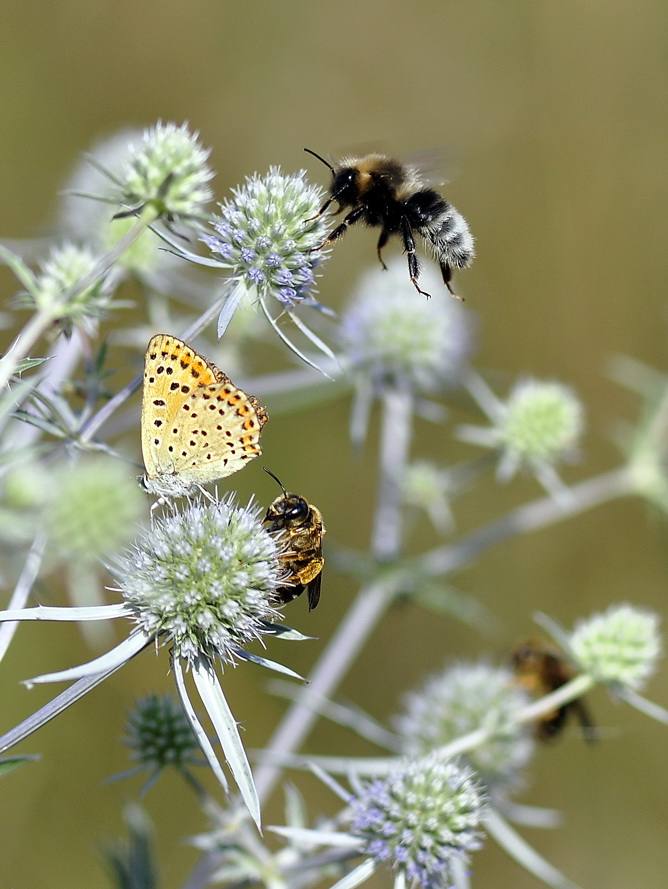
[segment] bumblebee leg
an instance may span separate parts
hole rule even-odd
[[[455,293],[451,285],[452,275],[452,269],[448,262],[441,262],[440,267],[442,272],[443,280],[447,288],[453,297],[462,301],[464,301],[462,297]]]
[[[387,267],[383,260],[381,255],[381,251],[388,241],[389,235],[388,231],[386,229],[382,229],[378,242],[377,247],[377,252],[378,258],[384,270],[387,270]]]
[[[402,235],[404,246],[404,250],[407,255],[409,275],[414,286],[419,293],[430,299],[432,295],[421,289],[418,283],[420,272],[420,267],[416,252],[416,248],[410,223],[406,217],[402,215],[401,222]]]
[[[331,204],[335,198],[329,197],[331,198],[327,199],[318,212],[311,217],[310,217],[305,221],[311,221],[321,216],[328,208]]]
[[[359,205],[346,215],[342,223],[333,230],[318,247],[310,249],[311,251],[321,249],[328,244],[334,242],[343,236],[349,225],[354,224],[363,214],[365,210],[364,205]]]

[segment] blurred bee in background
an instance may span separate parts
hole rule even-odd
[[[320,511],[301,496],[293,493],[288,493],[279,480],[271,471],[265,468],[266,472],[277,482],[282,491],[282,495],[276,498],[267,510],[264,521],[270,533],[285,533],[291,549],[280,556],[290,574],[289,578],[290,584],[276,590],[280,601],[286,603],[301,595],[304,590],[308,590],[309,611],[315,609],[320,598],[322,572],[324,565],[324,559],[322,553],[322,540],[325,529]]]
[[[334,201],[339,204],[338,212],[351,208],[340,224],[328,236],[318,250],[343,236],[349,226],[360,220],[371,227],[380,227],[381,231],[377,246],[378,258],[385,269],[381,253],[390,236],[397,235],[402,238],[407,259],[410,278],[418,292],[429,297],[419,286],[420,269],[414,237],[415,232],[422,237],[440,266],[445,284],[452,295],[460,299],[451,287],[452,269],[470,267],[474,257],[474,241],[465,218],[436,191],[428,185],[418,166],[393,159],[383,154],[368,154],[362,157],[344,158],[334,166],[310,149],[304,149],[329,167],[333,177],[329,196],[317,215],[323,214]]]
[[[510,660],[518,684],[537,697],[543,696],[558,689],[575,677],[577,673],[573,666],[569,664],[557,649],[542,641],[530,641],[519,645],[511,651]],[[535,724],[535,736],[542,741],[549,741],[560,734],[564,728],[570,713],[575,715],[579,722],[586,740],[591,742],[596,739],[596,730],[592,722],[587,708],[582,700],[577,699],[540,718]]]

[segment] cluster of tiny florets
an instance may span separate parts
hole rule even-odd
[[[202,653],[211,658],[217,656],[228,662],[234,662],[238,650],[267,631],[265,622],[280,619],[272,604],[277,588],[285,583],[284,571],[279,558],[281,545],[262,526],[260,512],[256,506],[239,507],[229,498],[219,503],[190,502],[180,510],[173,506],[171,514],[156,519],[130,553],[117,563],[114,569],[123,597],[134,613],[136,621],[147,634],[162,637],[174,644],[177,654],[192,662]]]
[[[379,267],[365,274],[357,286],[351,303],[342,320],[340,336],[344,356],[353,374],[369,378],[376,388],[409,385],[417,390],[433,392],[456,382],[472,350],[473,340],[472,320],[470,314],[455,300],[444,298],[427,299],[415,291],[408,277],[405,261],[398,258],[390,262],[387,271]],[[425,287],[437,293],[442,284],[431,267],[426,267],[422,279]]]
[[[488,787],[493,785],[513,787],[532,754],[534,747],[529,728],[516,724],[515,716],[529,701],[526,693],[514,685],[510,671],[481,662],[456,664],[441,673],[429,677],[422,687],[405,695],[404,712],[395,718],[395,725],[402,739],[405,752],[411,755],[423,755],[470,732],[483,728],[489,731],[488,740],[466,753],[466,759]]]
[[[396,870],[402,870],[411,884],[431,887],[449,887],[449,866],[455,857],[465,857],[481,846],[480,826],[485,812],[485,798],[469,767],[431,755],[422,759],[407,761],[390,774],[369,784],[351,801],[352,819],[349,833],[364,840],[363,851],[379,862],[386,862]]]
[[[53,317],[68,336],[74,327],[79,327],[90,333],[94,331],[97,323],[106,313],[111,295],[108,282],[98,278],[79,291],[79,286],[96,267],[97,257],[89,248],[68,243],[53,248],[42,264],[40,273],[36,276],[34,286],[29,294],[22,294],[18,301],[31,305]]]
[[[600,682],[634,690],[641,688],[656,670],[656,663],[662,652],[662,645],[659,630],[659,618],[657,614],[627,604],[611,606],[605,613],[597,614],[579,623],[570,638],[569,645],[572,656],[583,671],[588,673]]]
[[[173,123],[159,123],[145,132],[141,141],[130,146],[129,155],[120,178],[122,201],[128,212],[138,212],[146,206],[152,206],[156,215],[170,219],[180,217],[187,218],[199,215],[212,196],[208,183],[214,175],[207,164],[209,150],[205,150],[198,142],[198,134],[189,132],[187,124],[179,126]]]
[[[104,558],[129,545],[135,524],[139,519],[144,507],[143,498],[134,480],[130,478],[124,466],[112,458],[105,456],[86,456],[74,464],[55,468],[51,474],[50,493],[43,511],[43,521],[49,533],[50,544],[58,555],[78,562]]]
[[[142,135],[140,131],[125,129],[97,142],[91,147],[89,155],[77,164],[64,186],[60,207],[59,222],[66,235],[76,241],[89,243],[101,252],[112,249],[136,222],[131,218],[114,218],[111,206],[117,197],[117,184],[127,163],[132,146],[138,143]],[[164,249],[164,243],[152,230],[145,230],[119,256],[114,268],[116,273],[125,272],[142,276],[163,268],[169,268],[179,261],[173,253]]]
[[[126,745],[132,749],[132,756],[139,764],[158,771],[168,765],[179,767],[195,761],[199,748],[191,727],[180,705],[169,695],[152,695],[138,701],[135,709],[128,714]]]
[[[221,215],[214,220],[215,235],[207,236],[203,239],[215,255],[222,267],[226,268],[249,288],[257,288],[260,293],[275,297],[283,304],[290,306],[309,297],[313,292],[316,269],[324,257],[319,249],[326,236],[325,222],[318,212],[324,196],[322,191],[306,182],[304,171],[285,176],[274,166],[266,176],[252,175],[243,186],[233,191],[233,198],[221,205]]]
[[[577,446],[583,427],[583,411],[581,403],[569,388],[559,383],[525,380],[517,385],[505,404],[503,414],[497,429],[500,445],[507,450],[511,463],[535,466],[553,463],[574,451]]]

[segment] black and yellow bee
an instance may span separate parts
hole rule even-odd
[[[557,649],[544,642],[534,640],[517,645],[510,654],[510,661],[518,684],[532,694],[539,697],[559,689],[577,675],[574,668]],[[596,730],[591,720],[588,709],[581,699],[576,699],[541,717],[535,724],[535,736],[542,741],[549,741],[559,735],[564,728],[570,714],[575,715],[587,740],[592,742],[596,737]]]
[[[467,223],[461,213],[428,184],[418,166],[396,160],[383,154],[369,154],[362,157],[348,157],[333,165],[310,149],[304,149],[328,166],[332,174],[330,195],[319,211],[320,216],[334,202],[338,202],[339,211],[350,209],[342,221],[328,236],[321,246],[331,243],[343,236],[349,226],[359,221],[381,230],[377,246],[378,257],[384,268],[381,251],[391,236],[397,235],[402,239],[407,259],[410,279],[418,292],[429,297],[419,286],[420,267],[413,233],[420,235],[440,266],[445,284],[452,295],[457,296],[451,287],[452,270],[470,266],[474,257],[474,241]]]
[[[324,565],[322,550],[322,539],[325,533],[325,529],[320,511],[300,495],[287,492],[277,477],[265,467],[265,471],[281,486],[282,495],[276,498],[267,510],[264,521],[269,532],[287,535],[289,550],[280,556],[290,573],[288,579],[290,583],[278,589],[277,593],[281,602],[289,602],[303,593],[306,588],[308,592],[309,611],[315,609],[320,599],[322,572]]]

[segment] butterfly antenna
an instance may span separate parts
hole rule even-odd
[[[325,165],[329,168],[333,175],[335,172],[334,167],[326,160],[321,156],[311,149],[305,148],[304,151],[311,154],[319,160]]]
[[[287,496],[287,492],[281,482],[273,472],[267,468],[263,466],[263,470],[269,475],[277,482],[283,493],[286,498]]]

